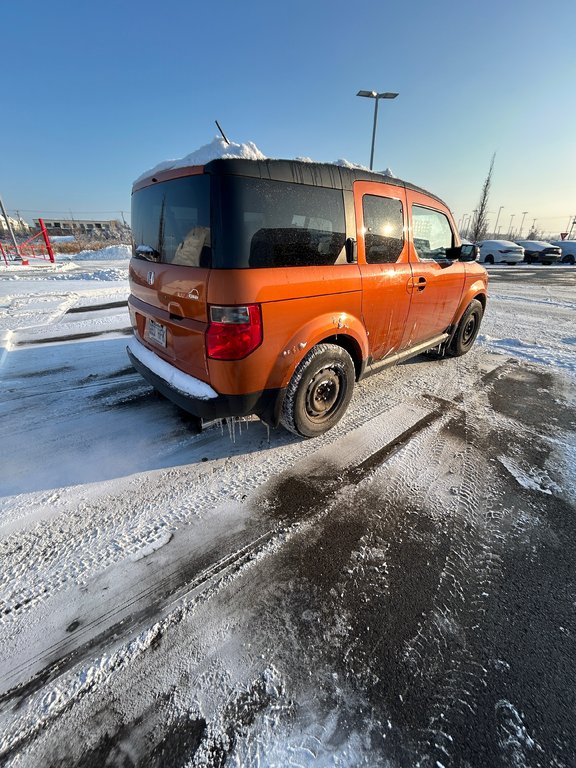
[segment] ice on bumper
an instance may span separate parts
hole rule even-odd
[[[207,400],[217,397],[217,393],[207,384],[177,369],[160,358],[141,344],[134,336],[128,343],[128,350],[147,368],[153,373],[165,381],[168,385],[182,393],[193,398]]]

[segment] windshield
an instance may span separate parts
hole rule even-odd
[[[210,178],[205,175],[197,175],[168,181],[144,188],[134,193],[132,197],[132,216],[133,252],[135,257],[163,263],[207,267],[211,266],[210,187]]]

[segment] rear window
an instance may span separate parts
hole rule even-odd
[[[217,253],[214,262],[215,267],[240,268],[315,266],[345,263],[345,223],[342,191],[320,187],[235,176],[223,176],[220,180],[221,221]]]
[[[181,265],[210,267],[212,258],[210,214],[210,178],[204,174],[172,180],[144,188],[134,193],[132,200],[132,224],[134,256],[158,262]]]

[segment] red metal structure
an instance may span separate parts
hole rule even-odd
[[[48,260],[52,263],[56,263],[53,249],[50,241],[48,232],[45,226],[43,219],[39,219],[40,231],[22,243],[18,244],[18,249],[19,253],[15,251],[14,247],[0,244],[0,250],[7,267],[8,265],[8,255],[11,259],[20,255],[22,265],[28,265],[28,258]],[[44,243],[38,242],[34,242],[39,238],[43,238]]]

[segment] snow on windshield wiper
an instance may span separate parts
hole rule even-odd
[[[143,244],[136,246],[135,253],[138,255],[148,260],[153,261],[160,261],[160,252],[150,246]]]

